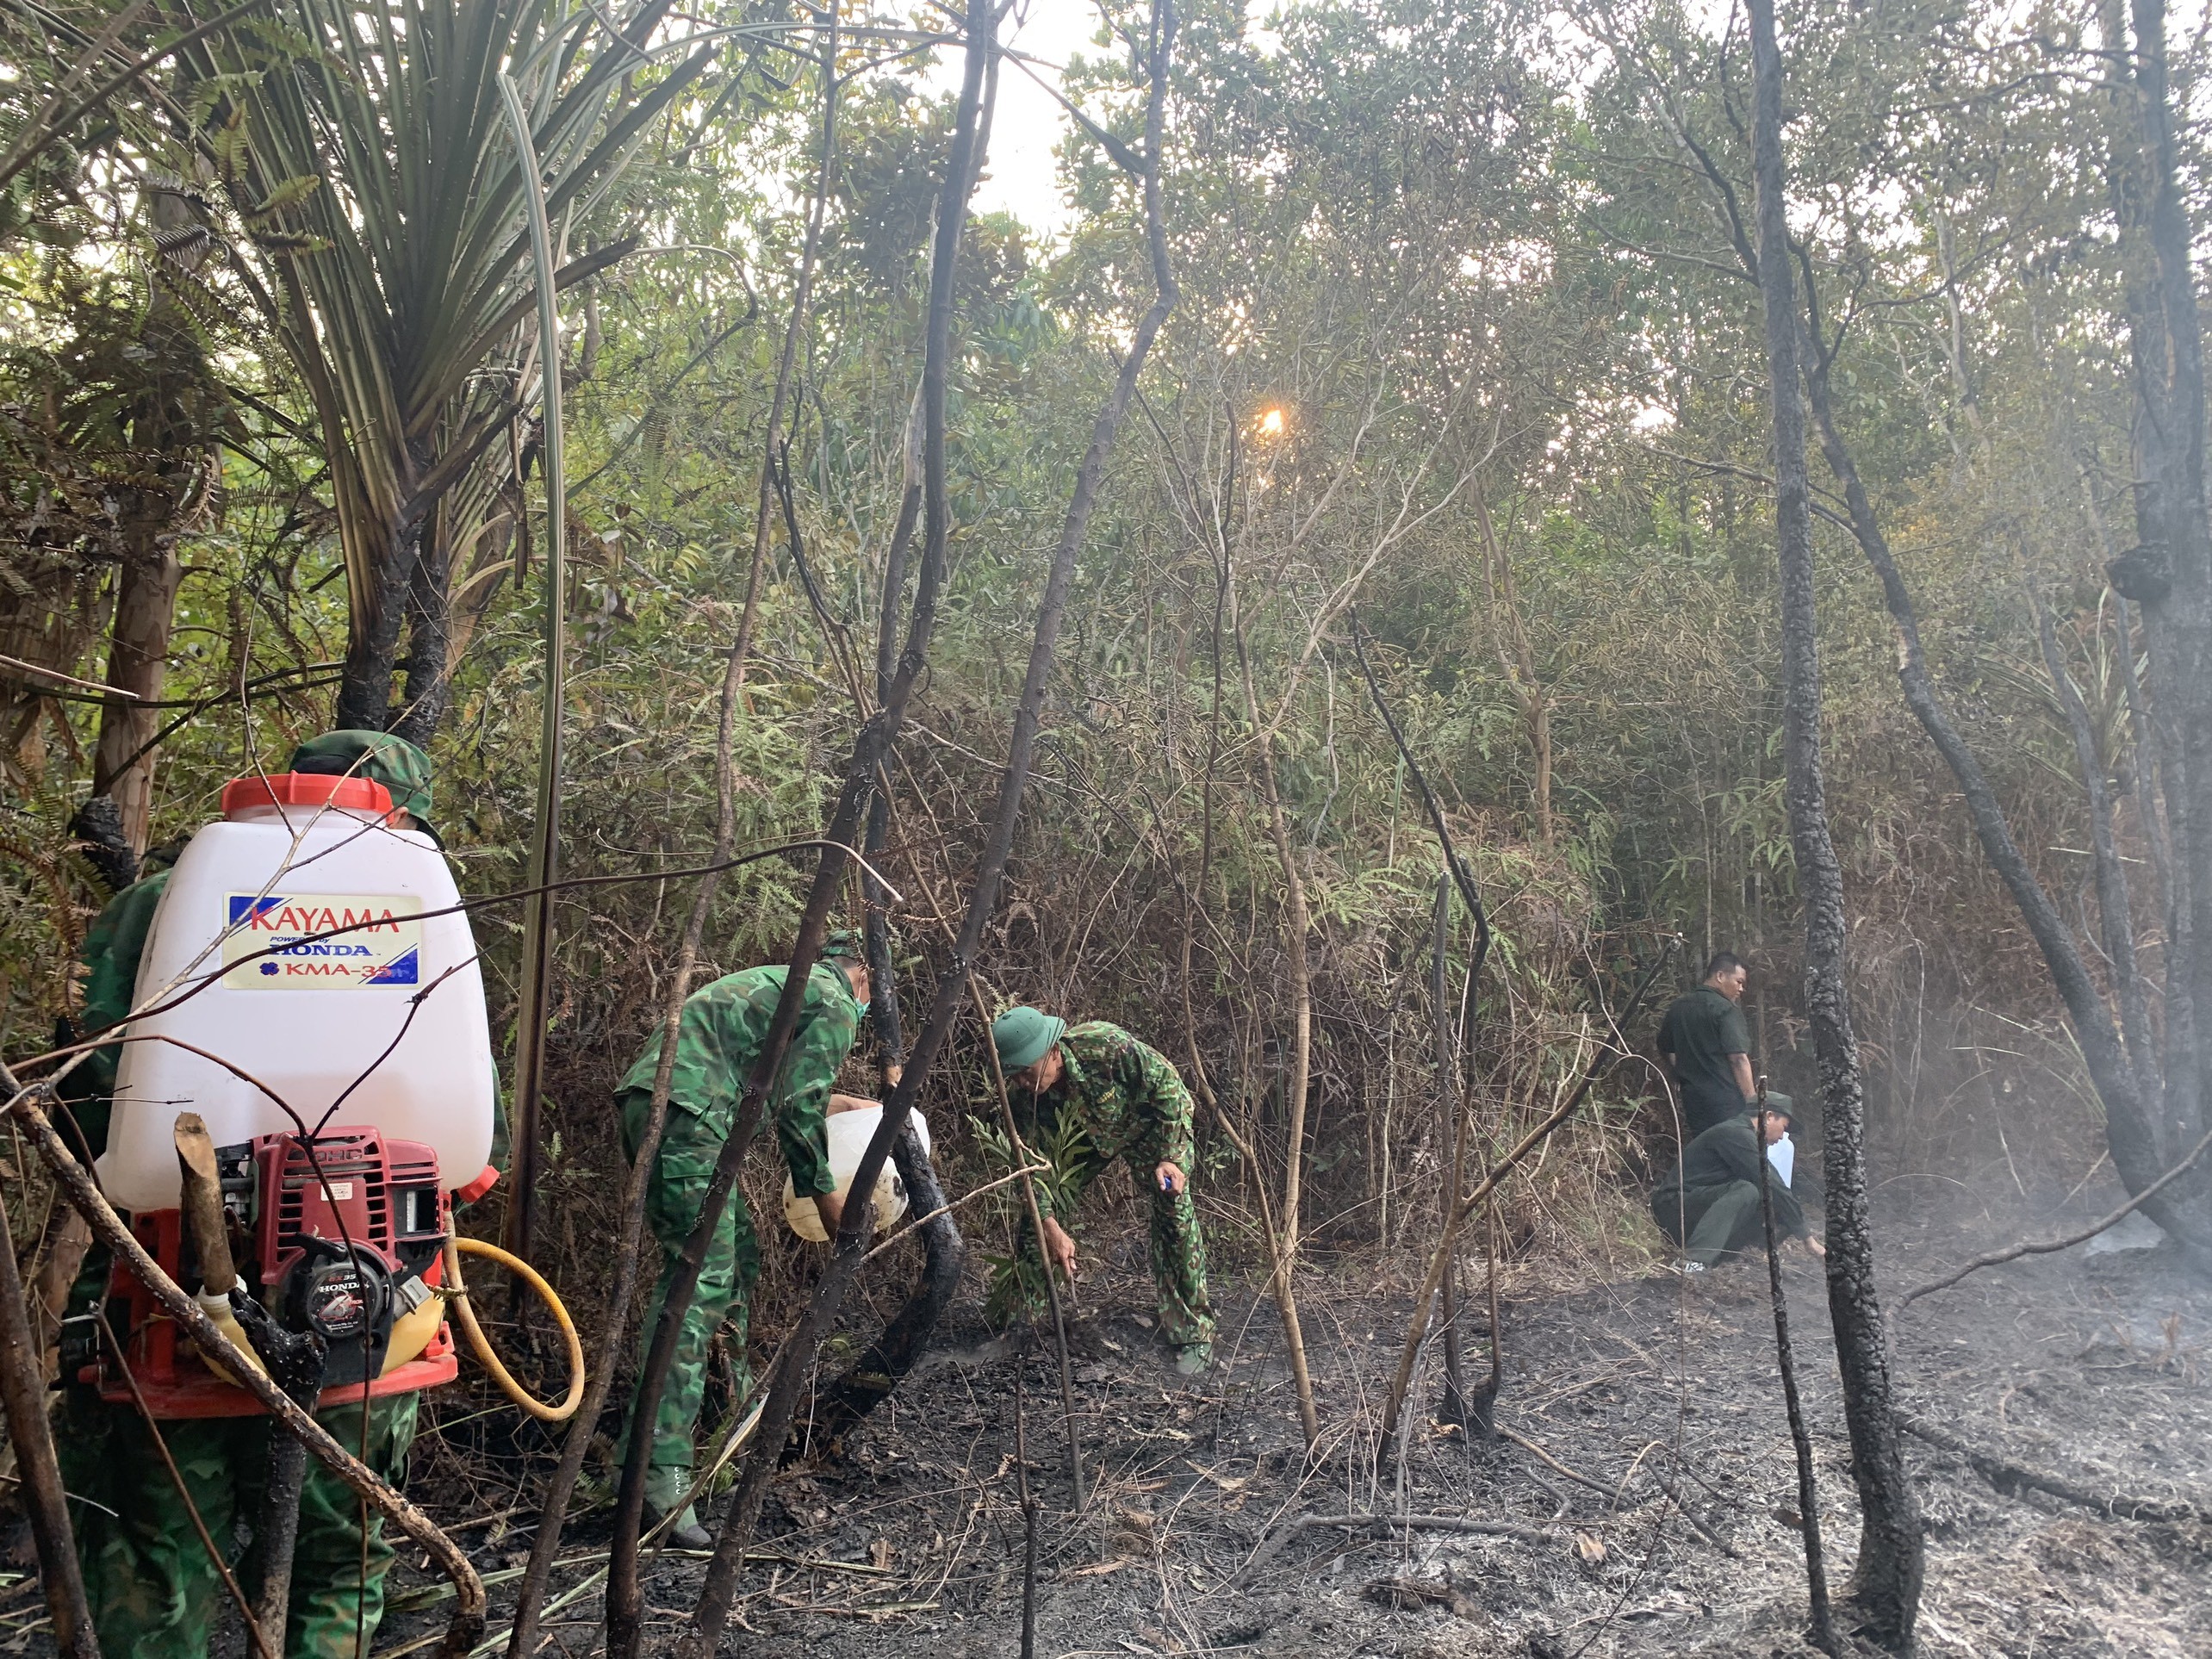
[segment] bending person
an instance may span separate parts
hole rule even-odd
[[[1162,1334],[1174,1351],[1177,1371],[1194,1376],[1210,1365],[1215,1327],[1209,1294],[1203,1240],[1188,1185],[1194,1153],[1194,1103],[1174,1066],[1160,1053],[1115,1025],[1098,1020],[1074,1026],[1032,1007],[1015,1007],[993,1022],[992,1041],[1010,1090],[1029,1100],[1033,1121],[1046,1137],[1079,1130],[1076,1166],[1062,1172],[1066,1188],[1078,1198],[1117,1158],[1126,1161],[1138,1186],[1150,1194],[1150,1263],[1156,1283]],[[1036,1186],[1047,1257],[1071,1282],[1075,1278],[1077,1245],[1054,1213],[1045,1184]]]
[[[662,1250],[662,1265],[652,1306],[639,1332],[641,1370],[667,1289],[702,1204],[748,1082],[763,1048],[789,970],[781,964],[749,968],[714,981],[688,997],[680,1013],[666,1124],[647,1193],[647,1221]],[[700,1272],[654,1420],[645,1501],[650,1523],[681,1510],[669,1540],[685,1549],[711,1546],[690,1501],[696,1432],[712,1339],[727,1318],[734,1327],[730,1348],[739,1401],[752,1390],[746,1349],[749,1297],[760,1270],[760,1249],[741,1186],[731,1190]],[[871,989],[858,934],[841,929],[828,935],[808,979],[796,1026],[766,1109],[797,1194],[812,1196],[827,1233],[834,1240],[842,1215],[828,1157],[825,1115],[836,1073],[851,1050]],[[617,1090],[625,1156],[635,1162],[649,1112],[662,1039],[656,1029]]]

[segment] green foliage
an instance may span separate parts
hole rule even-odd
[[[1438,864],[1426,816],[1346,652],[1355,606],[1385,693],[1488,900],[1498,934],[1463,1055],[1482,1146],[1510,1144],[1570,1078],[1663,936],[1752,956],[1762,1045],[1779,1085],[1800,1088],[1793,875],[1782,822],[1767,416],[1753,289],[1701,150],[1742,208],[1743,58],[1678,8],[1594,14],[1588,61],[1567,62],[1550,16],[1501,0],[1314,0],[1264,28],[1227,0],[1189,9],[1165,146],[1171,256],[1183,292],[1122,432],[1072,597],[1007,898],[975,966],[991,992],[1128,1023],[1182,1065],[1256,1151],[1223,1164],[1223,1203],[1253,1208],[1252,1183],[1280,1190],[1291,1022],[1283,881],[1255,757],[1264,731],[1314,916],[1310,1227],[1320,1239],[1394,1244],[1420,1234],[1438,1185],[1438,1084],[1426,980]],[[505,424],[533,368],[514,158],[479,95],[583,13],[517,0],[376,9],[422,53],[367,49],[342,0],[287,0],[212,46],[179,79],[9,184],[0,225],[0,653],[96,679],[115,564],[115,510],[171,512],[132,447],[150,392],[197,402],[226,444],[211,506],[185,530],[172,697],[218,699],[165,744],[157,836],[210,811],[221,782],[329,717],[314,676],[240,710],[239,683],[332,661],[373,608],[407,493],[455,447],[485,439],[482,462],[424,521],[425,546],[452,597],[450,705],[434,738],[454,854],[472,892],[513,887],[531,823],[543,604],[541,482],[528,418]],[[2128,855],[2146,857],[2120,663],[2146,649],[2103,604],[2101,564],[2128,544],[2131,401],[2085,19],[2051,9],[1815,8],[1793,19],[1793,208],[1830,328],[1851,324],[1832,375],[1846,429],[1920,599],[1945,690],[2052,885],[2072,892],[2087,842],[2074,761],[2035,648],[2029,592],[2055,612],[2104,757]],[[632,237],[643,246],[566,294],[573,599],[565,865],[575,875],[639,876],[699,862],[711,842],[715,710],[749,588],[761,441],[792,295],[818,127],[811,47],[797,12],[713,7],[701,16],[751,34],[641,65],[602,31],[537,63],[537,138],[573,258]],[[1026,664],[1032,620],[1074,473],[1133,320],[1153,296],[1131,184],[1080,136],[1064,146],[1065,235],[998,214],[972,224],[954,324],[951,572],[929,670],[893,774],[890,873],[910,990],[941,966]],[[798,522],[829,621],[802,594],[780,518],[755,595],[754,647],[736,733],[736,835],[744,848],[815,832],[859,706],[842,665],[872,662],[885,556],[906,482],[928,239],[950,127],[939,83],[905,59],[847,72],[822,261],[789,421]],[[1830,788],[1852,896],[1855,991],[1874,1079],[1878,1131],[1917,1161],[1979,1156],[2004,1102],[2057,1101],[2032,1139],[2054,1162],[2093,1128],[2035,967],[1973,854],[1953,791],[1899,701],[1876,596],[1848,538],[1819,528]],[[611,1173],[618,1161],[601,1098],[630,1059],[665,987],[689,886],[642,879],[558,905],[553,1091],[569,1165]],[[93,894],[58,855],[66,813],[88,789],[95,707],[6,684],[10,848],[0,889],[10,1054],[44,1035]],[[1619,1230],[1591,1221],[1666,1118],[1646,1073],[1624,1066],[1618,1100],[1517,1199],[1514,1246],[1606,1250]],[[782,954],[811,864],[775,860],[728,880],[707,942],[716,972]],[[192,311],[225,387],[164,381],[143,345],[142,264],[155,254]],[[1103,126],[1132,141],[1133,9],[1114,9],[1066,84]],[[200,239],[164,248],[134,180],[172,180]],[[516,951],[508,913],[478,923],[504,1031]],[[578,1184],[575,1223],[589,1237],[616,1184]],[[1003,1153],[979,1124],[948,1153],[980,1166]],[[926,1103],[955,1124],[970,1103],[950,1082]],[[24,94],[0,84],[0,122],[25,119]]]
[[[1041,1134],[1023,1138],[1027,1160],[1016,1162],[1016,1148],[998,1124],[972,1115],[968,1121],[982,1171],[993,1180],[1041,1162],[1047,1166],[1030,1176],[1047,1211],[1072,1221],[1078,1212],[1081,1196],[1080,1169],[1090,1148],[1080,1128],[1072,1119],[1047,1125]],[[1033,1239],[1024,1193],[1018,1183],[998,1190],[985,1227],[988,1233],[1016,1241],[1009,1253],[982,1252],[982,1259],[990,1271],[984,1309],[986,1321],[1001,1329],[1018,1319],[1037,1317],[1049,1307],[1045,1264]]]

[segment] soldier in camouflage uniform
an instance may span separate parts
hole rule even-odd
[[[217,1614],[228,1598],[136,1407],[107,1401],[69,1376],[58,1425],[58,1450],[68,1490],[88,1501],[72,1507],[78,1549],[98,1638],[106,1654],[191,1656],[207,1654]],[[384,1575],[394,1554],[378,1515],[369,1515],[364,1577],[362,1501],[312,1457],[305,1473],[284,1653],[291,1659],[365,1659],[382,1612]],[[236,1562],[235,1523],[255,1524],[262,1513],[270,1424],[265,1416],[164,1421],[160,1431],[208,1532]],[[86,935],[82,1026],[95,1034],[125,1018],[133,1004],[140,961],[181,842],[146,856],[136,881],[109,900]],[[428,831],[432,795],[429,761],[416,746],[382,732],[333,731],[298,747],[290,771],[368,777],[383,785],[415,827]],[[105,1150],[120,1044],[90,1053],[62,1083],[63,1101],[92,1157]],[[372,1402],[368,1461],[388,1482],[401,1482],[417,1423],[417,1397],[409,1394]],[[72,1288],[69,1312],[78,1329],[103,1297],[110,1272],[109,1252],[96,1246]],[[350,1451],[361,1446],[361,1406],[326,1407],[317,1418]]]
[[[227,1594],[135,1408],[94,1401],[91,1411],[65,1408],[63,1463],[67,1489],[89,1501],[71,1507],[79,1557],[103,1652],[112,1655],[205,1656]],[[304,1482],[283,1652],[290,1659],[365,1659],[382,1615],[385,1577],[395,1552],[373,1511],[363,1577],[362,1499],[311,1457]],[[263,1512],[270,1428],[266,1416],[164,1422],[161,1431],[209,1534],[228,1546],[239,1521],[256,1525]],[[417,1394],[374,1401],[367,1463],[389,1482],[400,1483],[417,1426]],[[326,1407],[316,1419],[349,1451],[361,1451],[361,1407]]]
[[[1081,1133],[1079,1161],[1064,1183],[1078,1197],[1116,1159],[1125,1159],[1137,1184],[1150,1194],[1149,1249],[1163,1336],[1175,1351],[1177,1370],[1193,1376],[1209,1366],[1215,1329],[1207,1284],[1204,1243],[1187,1181],[1194,1153],[1194,1103],[1174,1066],[1157,1051],[1112,1023],[1097,1020],[1073,1026],[1033,1008],[1017,1007],[999,1016],[991,1026],[994,1047],[1010,1088],[1029,1098],[1035,1122],[1054,1132],[1072,1120]],[[1037,1190],[1047,1255],[1072,1280],[1074,1275],[1076,1245],[1053,1214],[1051,1198],[1041,1184]]]
[[[681,1011],[666,1124],[648,1192],[647,1219],[664,1258],[654,1305],[640,1332],[640,1369],[663,1300],[766,1038],[789,970],[780,964],[749,969],[718,979],[689,996]],[[732,1190],[701,1271],[654,1420],[646,1501],[652,1520],[683,1510],[670,1540],[686,1548],[705,1548],[711,1543],[689,1502],[697,1420],[703,1397],[711,1342],[726,1318],[734,1325],[733,1353],[740,1398],[751,1388],[745,1361],[748,1301],[761,1265],[757,1237],[742,1190]],[[858,935],[848,929],[830,934],[809,978],[798,1018],[767,1108],[796,1194],[813,1196],[832,1238],[842,1217],[828,1159],[825,1111],[836,1073],[852,1048],[870,987]],[[661,1034],[656,1030],[617,1090],[626,1155],[634,1160],[644,1129],[661,1053]]]

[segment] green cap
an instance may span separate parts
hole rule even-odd
[[[1022,1071],[1036,1063],[1056,1043],[1067,1028],[1066,1022],[1029,1006],[1016,1006],[998,1016],[991,1027],[993,1043],[1002,1069],[1007,1072]]]
[[[423,830],[429,830],[432,798],[431,761],[424,752],[409,741],[387,732],[345,729],[326,733],[298,746],[289,767],[293,773],[365,777],[384,786],[395,807],[408,812]]]
[[[818,960],[823,962],[848,961],[857,963],[865,963],[865,952],[861,935],[853,929],[837,929],[830,931],[825,937],[818,954]]]
[[[1795,1118],[1793,1098],[1790,1095],[1769,1089],[1765,1097],[1765,1107],[1770,1113]],[[1759,1109],[1755,1102],[1749,1109],[1755,1113]]]

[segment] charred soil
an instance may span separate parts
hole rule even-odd
[[[1030,1484],[1041,1503],[1036,1650],[1042,1656],[1241,1651],[1257,1656],[1793,1655],[1804,1646],[1802,1549],[1762,1264],[1555,1287],[1512,1280],[1499,1426],[1518,1438],[1471,1443],[1419,1412],[1401,1457],[1377,1469],[1374,1434],[1407,1301],[1347,1260],[1311,1275],[1302,1293],[1326,1434],[1314,1460],[1303,1454],[1271,1304],[1246,1292],[1227,1297],[1219,1364],[1202,1378],[1177,1378],[1152,1331],[1140,1249],[1084,1286],[1073,1375],[1090,1501],[1072,1515],[1055,1367],[1049,1346],[982,1332],[966,1303],[938,1350],[839,1457],[801,1460],[776,1487],[731,1650],[809,1659],[1019,1653],[1025,1532],[1014,1463],[1016,1370],[1024,1373]],[[1930,1527],[1922,1647],[1928,1654],[2184,1657],[2212,1650],[2212,1289],[2162,1249],[2073,1251],[1981,1271],[1896,1320],[1896,1360],[1905,1395],[1923,1419],[1975,1457],[1908,1438]],[[1856,1545],[1856,1513],[1818,1265],[1794,1250],[1786,1269],[1833,1570],[1841,1591]],[[2063,1231],[2063,1220],[2021,1213],[1963,1224],[1890,1215],[1881,1237],[1890,1296],[1996,1242]],[[547,1654],[596,1650],[605,1511],[580,1519],[555,1592],[582,1591],[549,1617]],[[412,1560],[396,1572],[380,1655],[432,1637],[450,1606]],[[672,1644],[703,1563],[664,1554],[647,1574],[654,1644]],[[519,1563],[522,1529],[480,1542],[487,1575]],[[2132,1519],[2082,1498],[2156,1500],[2165,1519]],[[2061,1477],[2072,1501],[2020,1484],[2005,1466]],[[494,1586],[492,1631],[504,1628],[508,1583]],[[1420,1385],[1434,1405],[1433,1358]]]

